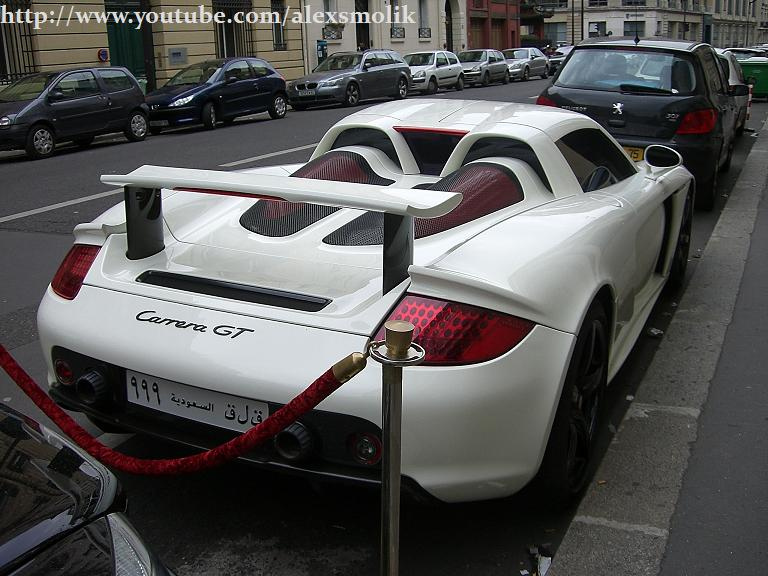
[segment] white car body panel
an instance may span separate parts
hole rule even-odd
[[[434,497],[450,502],[502,497],[514,493],[533,478],[541,464],[578,332],[591,303],[597,298],[609,305],[611,349],[607,378],[612,378],[630,351],[668,275],[692,176],[682,167],[660,168],[638,163],[629,178],[586,194],[554,141],[577,129],[604,130],[582,115],[558,109],[488,102],[422,100],[379,105],[349,116],[330,129],[311,156],[313,160],[332,150],[357,154],[379,175],[395,182],[389,187],[287,177],[302,165],[262,168],[236,173],[146,167],[126,176],[108,176],[109,183],[229,190],[345,207],[291,234],[269,238],[246,229],[238,221],[255,200],[167,190],[163,192],[163,250],[146,258],[128,261],[125,212],[121,204],[75,230],[75,242],[102,246],[75,299],[67,301],[49,288],[39,309],[39,332],[52,384],[56,382],[52,351],[58,346],[107,364],[199,388],[276,404],[287,402],[340,359],[353,351],[361,352],[405,293],[468,304],[536,323],[516,347],[491,360],[469,365],[405,368],[403,394],[402,473]],[[476,160],[514,173],[525,195],[521,201],[447,230],[416,240],[407,279],[382,295],[382,245],[330,245],[322,239],[370,210],[435,216],[450,208],[456,194],[412,189],[415,185],[433,183],[461,168],[466,155],[481,138],[515,138],[535,151],[549,187],[532,166],[518,158],[489,156]],[[327,307],[312,312],[141,283],[136,279],[147,270],[330,299]],[[365,370],[321,403],[317,411],[354,417],[381,427],[381,371],[371,362]],[[398,127],[465,132],[438,176],[423,174]],[[346,129],[377,129],[389,137],[398,162],[380,150],[365,146],[333,147],[337,137]],[[356,470],[333,470],[317,474],[355,478]],[[275,467],[292,467],[291,463],[275,462]]]

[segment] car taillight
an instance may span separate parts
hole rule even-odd
[[[415,326],[414,342],[422,346],[426,352],[425,365],[461,365],[479,363],[499,357],[519,344],[534,327],[534,323],[514,316],[470,305],[440,300],[409,294],[404,297],[387,320],[401,320],[409,322]],[[376,340],[384,340],[385,333],[382,325],[376,336]]]
[[[677,134],[705,134],[711,132],[715,127],[717,119],[717,112],[713,109],[705,109],[686,113],[676,131]]]
[[[543,95],[541,95],[537,98],[536,103],[538,105],[556,107],[557,107],[557,104],[551,99]]]
[[[63,298],[71,300],[76,297],[82,285],[84,279],[100,250],[100,246],[75,244],[65,257],[58,269],[51,284],[51,286],[55,293]]]

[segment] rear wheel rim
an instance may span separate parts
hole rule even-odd
[[[33,144],[35,151],[42,155],[47,155],[53,150],[53,137],[49,130],[44,128],[40,128],[35,131],[33,138]]]
[[[348,87],[347,92],[347,101],[350,105],[354,105],[358,102],[359,96],[357,86],[353,84]]]
[[[274,101],[274,107],[276,114],[280,117],[284,116],[286,112],[287,108],[287,104],[285,100],[282,96],[277,96]]]
[[[147,122],[142,114],[135,114],[131,119],[130,125],[132,134],[137,137],[142,137],[146,135],[147,129]]]
[[[407,92],[407,87],[405,81],[401,78],[398,82],[398,93],[401,98],[405,97]]]

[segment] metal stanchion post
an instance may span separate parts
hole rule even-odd
[[[382,364],[382,422],[383,434],[381,530],[381,548],[380,575],[385,576],[397,576],[399,567],[399,529],[400,507],[402,378],[402,367],[421,363],[426,355],[422,347],[412,343],[414,326],[408,322],[398,321],[385,322],[385,341],[372,343],[370,357]]]

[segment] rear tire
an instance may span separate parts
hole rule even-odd
[[[464,80],[462,75],[459,75],[458,79],[454,87],[456,91],[462,91],[464,88]]]
[[[433,76],[429,81],[427,89],[427,94],[431,95],[437,93],[438,89],[438,85],[436,80]]]
[[[504,76],[502,80],[502,84],[509,84],[510,80],[509,72],[510,71],[506,70]]]
[[[142,111],[135,111],[130,114],[124,133],[126,137],[129,141],[135,142],[144,140],[148,131],[148,122],[147,117]]]
[[[398,81],[397,88],[397,92],[395,98],[399,100],[407,98],[408,88],[408,82],[404,77],[400,77]],[[435,93],[437,90],[435,88]]]
[[[545,68],[545,70],[543,74],[541,76],[542,79],[547,79],[549,76],[549,69],[546,65]]]
[[[607,380],[608,358],[608,320],[602,304],[596,300],[589,308],[579,331],[550,434],[549,440],[538,476],[538,480],[549,501],[556,506],[567,505],[585,489],[593,472],[594,442],[601,416],[604,392]]]
[[[201,118],[203,126],[207,129],[215,129],[217,121],[217,117],[215,107],[212,102],[207,102],[202,109]]]
[[[482,77],[481,83],[483,87],[487,87],[489,85],[490,81],[490,76],[488,72],[485,72]]]
[[[674,290],[681,288],[684,282],[686,273],[691,240],[693,213],[690,193],[686,198],[683,210],[683,215],[681,221],[681,226],[671,264],[667,284],[667,288]]]
[[[281,93],[279,93],[274,96],[272,101],[268,110],[269,114],[272,119],[280,119],[284,118],[287,112],[287,108],[288,104],[285,95]]]
[[[718,176],[719,171],[717,167],[715,167],[709,179],[698,184],[696,188],[695,207],[700,210],[709,211],[713,210],[715,204],[715,200],[717,192]]]

